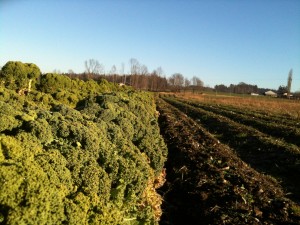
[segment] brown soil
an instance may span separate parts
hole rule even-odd
[[[300,224],[300,206],[285,197],[285,194],[281,187],[276,180],[269,176],[264,175],[256,171],[241,160],[228,146],[223,144],[186,115],[160,99],[156,102],[160,113],[159,121],[161,128],[161,132],[168,146],[169,151],[168,159],[166,165],[167,180],[164,186],[159,190],[163,197],[164,201],[162,206],[163,212],[161,219],[160,224],[272,224]]]

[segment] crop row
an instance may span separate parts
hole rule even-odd
[[[300,146],[300,128],[295,127],[295,121],[293,125],[284,125],[284,122],[279,123],[279,121],[272,121],[270,117],[268,121],[262,120],[256,117],[250,112],[246,110],[249,113],[243,113],[239,110],[235,109],[228,109],[223,106],[211,105],[203,104],[199,102],[192,102],[184,100],[179,100],[196,107],[227,117],[234,121],[257,129],[262,132],[274,137],[278,138],[283,139],[287,142]]]
[[[202,105],[220,108],[224,110],[230,111],[236,113],[236,114],[240,114],[252,117],[262,121],[269,122],[274,122],[285,125],[300,128],[300,117],[294,117],[286,113],[285,114],[277,112],[273,112],[269,110],[264,110],[260,109],[256,106],[248,107],[250,106],[244,106],[238,105],[238,103],[235,105],[210,101],[204,101],[194,100],[188,99],[189,102],[197,103]],[[187,99],[182,97],[181,97],[183,99]]]
[[[300,199],[300,182],[297,178],[300,171],[300,152],[298,147],[263,133],[251,127],[235,122],[228,118],[200,108],[192,106],[172,98],[164,98],[163,99],[179,109],[213,134],[222,142],[228,145],[237,152],[241,159],[248,163],[253,167],[260,171],[274,176],[282,180],[283,184],[292,194],[292,198]]]
[[[163,214],[161,224],[193,224],[197,221],[201,221],[201,224],[278,224],[281,222],[288,222],[295,225],[299,219],[293,218],[292,202],[284,198],[283,192],[275,181],[269,177],[261,174],[256,171],[243,162],[229,147],[221,143],[194,120],[173,106],[160,99],[156,102],[161,115],[159,121],[164,138],[169,150],[168,159],[166,163],[167,173],[167,182],[161,191],[164,193]]]
[[[167,154],[167,150],[159,131],[155,106],[153,96],[148,93],[129,91],[110,93],[105,93],[92,95],[85,93],[88,97],[82,98],[76,105],[75,109],[61,103],[69,101],[54,100],[50,94],[39,92],[31,93],[26,96],[20,96],[15,91],[0,87],[0,224],[120,224],[137,223],[144,224],[148,223],[157,224],[161,213],[160,208],[161,198],[155,191],[154,180],[161,173]],[[37,99],[38,95],[51,100],[42,102]]]

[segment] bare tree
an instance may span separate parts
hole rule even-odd
[[[197,77],[195,76],[193,77],[192,78],[192,85],[195,86],[203,87],[204,85],[203,81]]]
[[[150,75],[149,80],[150,78],[150,87],[149,87],[151,91],[157,91],[159,87],[159,76],[157,75],[157,71],[155,70],[154,69]]]
[[[192,81],[192,85],[195,86],[197,85],[197,79],[199,79],[195,76],[193,76],[191,80]]]
[[[148,73],[148,69],[146,65],[142,65],[140,68],[140,74],[143,75],[147,75]]]
[[[183,87],[184,83],[184,78],[182,74],[180,73],[176,73],[172,75],[168,80],[170,85],[174,87],[173,88],[176,90],[174,91],[180,91],[180,88]]]
[[[74,74],[74,71],[71,69],[69,69],[68,72],[70,74]]]
[[[176,73],[174,74],[175,80],[175,86],[182,87],[184,84],[184,78],[182,74],[180,73]]]
[[[69,77],[72,78],[76,76],[75,72],[71,69],[69,69],[67,74],[68,74]]]
[[[161,66],[156,69],[156,74],[157,72],[159,82],[158,83],[158,89],[163,90],[165,90],[167,88],[167,84],[166,80],[167,81],[165,77],[165,74]]]
[[[104,70],[104,69],[103,65],[98,62],[99,61],[94,59],[90,59],[87,61],[86,59],[85,64],[86,71],[84,71],[88,74],[102,74]]]
[[[172,86],[175,86],[175,78],[173,74],[172,76],[168,78],[168,84]]]
[[[117,82],[116,81],[116,73],[117,69],[115,65],[113,65],[109,73],[110,76],[113,83]]]
[[[188,78],[185,78],[184,81],[184,94],[187,89],[188,91],[189,85],[190,87],[191,82]]]
[[[156,70],[156,74],[161,77],[163,77],[164,76],[164,72],[162,68],[163,67],[158,67]]]
[[[146,65],[141,65],[140,68],[140,77],[139,84],[138,84],[140,89],[146,90],[148,87],[148,69]]]
[[[137,82],[138,82],[138,78],[137,76],[139,73],[140,65],[137,59],[133,58],[132,57],[129,61],[130,65],[130,81],[129,81],[131,86],[135,87]]]
[[[119,71],[120,76],[123,76],[123,78],[121,82],[124,82],[122,83],[126,84],[126,78],[125,69],[125,65],[126,64],[122,63],[120,69],[120,73]]]
[[[185,88],[186,87],[190,86],[191,82],[189,79],[185,78],[184,83]]]
[[[201,79],[197,79],[197,86],[199,87],[203,87],[204,85],[203,81]]]
[[[137,59],[133,58],[131,58],[130,61],[130,71],[131,75],[135,75],[139,74],[140,65]]]
[[[193,76],[191,80],[192,81],[193,91],[194,94],[195,90],[200,90],[204,85],[203,81],[199,78],[195,76]]]
[[[54,69],[53,72],[55,74],[61,74],[61,71],[58,69]]]
[[[110,71],[111,76],[112,75],[116,74],[117,69],[115,65],[113,65]]]

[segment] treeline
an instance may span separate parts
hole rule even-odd
[[[227,86],[223,84],[215,85],[214,88],[205,87],[203,82],[199,77],[195,76],[189,79],[180,73],[175,73],[168,77],[164,74],[163,69],[159,67],[151,72],[150,73],[146,65],[141,64],[135,59],[130,59],[130,69],[129,73],[124,73],[124,63],[119,71],[115,65],[107,72],[104,71],[104,66],[94,59],[91,59],[85,62],[85,72],[81,73],[76,73],[70,69],[66,74],[56,70],[52,73],[42,74],[38,67],[35,64],[29,63],[14,62],[10,61],[4,65],[0,72],[0,82],[9,88],[16,89],[21,94],[37,87],[43,84],[43,80],[48,79],[47,83],[54,82],[51,88],[70,82],[65,80],[67,77],[78,86],[84,83],[79,81],[88,82],[92,86],[102,82],[105,80],[117,86],[130,86],[138,90],[158,92],[183,92],[187,91],[195,93],[201,93],[205,91],[211,92],[213,91],[218,92],[240,94],[251,94],[249,93],[263,94],[271,89],[264,88],[260,88],[256,85],[249,84],[242,82],[235,84],[231,84]],[[280,96],[284,96],[284,93],[289,93],[288,86],[281,85],[277,90],[272,90]],[[300,95],[296,91],[293,96]],[[289,81],[291,76],[289,73]],[[59,91],[63,90],[62,87]]]
[[[260,88],[256,85],[247,84],[243,82],[238,83],[240,84],[234,85],[236,84],[230,84],[229,86],[223,85],[225,84],[215,85],[214,90],[216,92],[228,93],[239,94],[249,94],[253,93],[261,95],[262,95],[266,94],[264,93],[270,90],[277,94],[278,97],[287,98],[287,93],[289,93],[287,86],[282,85],[276,90],[274,89]],[[294,99],[299,99],[300,95],[300,91],[292,93],[291,94],[289,97],[289,98]]]
[[[146,74],[133,74],[135,75],[127,74],[122,75],[118,74],[89,74],[85,72],[86,73],[74,74],[76,73],[69,74],[71,73],[67,73],[63,74],[65,75],[72,79],[77,79],[85,81],[90,80],[98,81],[104,79],[115,84],[131,86],[138,90],[157,91],[163,91],[167,90],[168,86],[168,82],[167,78],[159,76],[154,72],[144,75]]]
[[[202,90],[204,85],[203,81],[199,78],[195,76],[190,79],[186,78],[180,73],[176,73],[167,78],[163,71],[162,67],[159,67],[151,72],[149,72],[148,67],[142,64],[136,59],[132,58],[129,62],[130,66],[130,72],[126,74],[124,72],[124,63],[118,73],[116,66],[114,64],[112,67],[106,74],[103,65],[96,60],[92,59],[85,61],[85,73],[75,73],[71,70],[63,74],[73,79],[77,78],[85,81],[91,79],[97,81],[105,78],[109,82],[127,85],[139,90],[156,91],[180,91],[189,89],[196,90]]]
[[[19,94],[23,94],[32,90],[39,89],[45,90],[45,84],[47,84],[49,89],[55,89],[56,92],[66,90],[66,88],[70,88],[69,85],[74,86],[83,85],[81,81],[85,82],[89,81],[90,86],[94,86],[106,80],[117,86],[130,86],[137,90],[152,91],[156,92],[160,91],[172,91],[177,92],[191,90],[194,92],[204,90],[204,84],[202,80],[195,76],[190,79],[186,78],[180,73],[176,73],[167,78],[164,73],[161,67],[159,67],[151,72],[148,72],[148,68],[144,65],[142,65],[135,59],[130,60],[131,65],[130,74],[124,74],[124,68],[118,73],[115,66],[111,69],[109,73],[105,73],[101,64],[96,60],[90,60],[85,62],[86,69],[84,73],[75,73],[71,70],[66,73],[60,74],[59,70],[52,73],[42,74],[39,68],[35,64],[10,61],[3,66],[0,72],[0,77],[1,83],[8,88],[16,90]]]
[[[98,81],[104,79],[110,82],[121,85],[127,85],[139,90],[152,91],[156,92],[161,91],[173,91],[177,92],[189,90],[196,91],[202,91],[207,89],[199,78],[195,77],[191,78],[193,79],[184,78],[183,74],[177,73],[168,78],[158,75],[155,71],[147,75],[141,74],[135,74],[133,75],[129,74],[121,75],[117,74],[109,75],[101,74],[103,75],[90,74],[84,73],[78,74],[72,73],[74,74],[65,73],[65,75],[72,79],[77,79],[85,81],[90,80]]]
[[[228,93],[243,94],[249,94],[251,93],[262,94],[271,89],[261,88],[260,88],[256,85],[247,84],[243,82],[238,83],[240,84],[234,85],[236,84],[230,84],[229,86],[223,85],[225,84],[215,85],[215,88],[214,86],[215,91],[220,92]]]
[[[259,94],[264,94],[265,92],[270,90],[271,89],[262,88],[258,88],[257,85],[253,85],[244,83],[245,82],[241,82],[237,85],[231,84],[229,86],[223,85],[225,84],[216,85],[214,88],[215,91],[220,92],[230,93],[243,94],[248,94],[252,93]],[[277,90],[274,89],[270,91],[272,91],[277,94],[277,96],[281,97],[290,98],[299,97],[300,93],[299,91],[294,93],[291,92],[292,79],[293,75],[293,69],[291,69],[288,74],[287,85],[280,85]]]

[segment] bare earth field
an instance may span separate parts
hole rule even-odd
[[[184,93],[178,95],[179,97],[190,100],[195,99],[193,100],[198,100],[202,102],[211,104],[214,103],[220,105],[233,106],[239,108],[262,111],[267,114],[279,114],[283,115],[287,117],[292,117],[300,119],[300,100],[292,100],[262,96],[240,95],[218,94],[200,94]]]
[[[173,95],[162,95],[157,100],[157,106],[160,113],[159,119],[161,131],[169,150],[168,160],[166,164],[167,182],[159,191],[163,196],[164,202],[162,207],[163,213],[160,224],[300,224],[300,183],[299,179],[300,169],[300,121],[297,113],[300,108],[299,102],[285,100],[258,98],[254,99],[236,97]],[[276,111],[272,109],[280,106]]]

